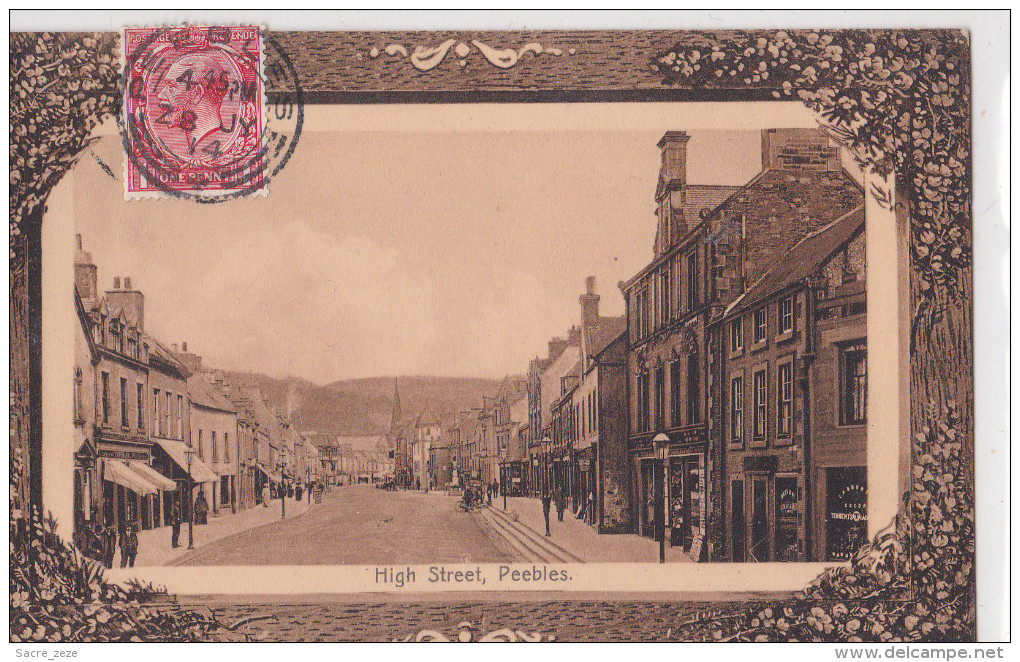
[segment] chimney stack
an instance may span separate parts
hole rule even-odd
[[[599,308],[600,296],[595,292],[596,286],[595,276],[588,276],[585,281],[586,291],[579,299],[581,306],[582,324],[585,329],[592,329],[597,325],[599,317]]]
[[[97,267],[93,262],[91,254],[82,250],[82,239],[80,234],[76,234],[76,240],[77,248],[74,259],[75,281],[75,286],[79,296],[87,306],[98,298]]]
[[[551,361],[557,359],[563,352],[568,344],[567,340],[559,337],[551,339],[548,343],[548,359]]]
[[[686,185],[686,174],[687,144],[690,137],[685,131],[667,131],[657,145],[661,150],[661,161],[660,176],[665,186],[666,191],[678,189]]]
[[[137,327],[138,331],[144,331],[144,296],[140,291],[121,289],[120,277],[115,277],[113,283],[113,290],[106,292],[106,297],[111,307],[118,307],[122,308],[130,323]],[[130,285],[130,279],[125,279],[125,286]]]
[[[120,276],[115,276],[113,279],[113,290],[120,290],[121,286]]]

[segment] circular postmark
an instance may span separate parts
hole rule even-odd
[[[294,66],[277,42],[258,27],[125,28],[122,36],[124,57],[122,135],[126,155],[125,192],[128,197],[175,197],[210,203],[265,193],[270,179],[286,165],[300,137],[304,112],[302,92]],[[269,102],[266,91],[268,87],[278,90]]]

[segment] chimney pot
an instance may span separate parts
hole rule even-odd
[[[82,239],[82,238],[81,234],[77,234],[75,235],[76,241],[76,246],[79,251],[83,250]]]
[[[186,342],[182,342],[182,349],[185,353],[186,352],[188,351]]]
[[[174,343],[173,345],[172,343],[172,349],[175,353],[179,351],[178,344]]]
[[[595,294],[596,281],[594,276],[588,276],[585,281],[586,289],[586,293],[590,295]]]
[[[121,286],[121,281],[119,276],[115,276],[113,280],[113,289],[115,290],[119,290]]]
[[[131,290],[131,281],[130,277],[125,277],[124,280],[124,289],[127,290]]]

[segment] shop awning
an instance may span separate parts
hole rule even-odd
[[[178,486],[176,482],[160,473],[145,463],[138,461],[127,461],[126,463],[129,468],[144,477],[151,483],[161,490],[166,491],[172,491],[176,490]]]
[[[149,482],[146,478],[132,470],[123,461],[107,459],[104,463],[103,479],[124,487],[140,495],[155,495],[159,490],[155,485]]]
[[[187,472],[189,465],[187,453],[189,449],[182,441],[162,439],[157,438],[156,442],[181,469]],[[219,477],[193,453],[190,464],[190,476],[195,483],[215,482]]]
[[[283,481],[279,473],[273,472],[267,469],[265,465],[261,463],[257,463],[257,467],[262,473],[273,481],[278,483]]]

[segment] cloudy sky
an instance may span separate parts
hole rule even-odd
[[[688,178],[693,183],[743,183],[760,170],[760,130],[696,130],[657,116],[641,125],[609,130],[567,105],[553,121],[445,123],[445,108],[429,107],[433,121],[371,122],[368,108],[346,123],[311,118],[289,165],[271,182],[269,197],[204,206],[177,200],[123,202],[120,138],[103,136],[75,169],[75,226],[99,268],[100,290],[111,287],[113,276],[128,276],[145,295],[146,329],[168,344],[185,341],[211,365],[302,377],[319,383],[372,375],[421,374],[494,377],[524,371],[529,358],[544,352],[546,341],[579,321],[578,300],[586,275],[596,276],[604,314],[623,314],[618,284],[649,262],[655,226],[653,197],[659,162],[658,140],[665,129],[686,129],[690,132]],[[100,160],[118,174],[117,181],[102,170]]]

